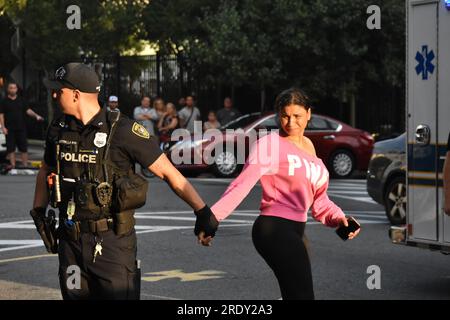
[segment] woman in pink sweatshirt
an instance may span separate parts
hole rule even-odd
[[[261,213],[253,225],[252,238],[256,249],[273,271],[278,281],[283,299],[314,299],[310,261],[302,239],[308,212],[310,208],[314,219],[330,227],[347,226],[347,221],[343,211],[329,199],[326,193],[329,181],[329,174],[321,159],[316,156],[313,144],[303,133],[311,116],[311,110],[306,97],[300,90],[295,88],[284,91],[277,97],[275,105],[280,121],[280,133],[271,133],[261,138],[253,145],[242,172],[229,186],[218,202],[210,208],[218,222],[229,216],[249,193],[256,183],[260,180],[263,194],[260,207]],[[355,238],[359,231],[349,234],[349,239]]]

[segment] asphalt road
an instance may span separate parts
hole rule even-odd
[[[254,249],[251,239],[251,226],[257,215],[261,190],[257,185],[231,217],[223,223],[211,247],[207,248],[197,245],[193,232],[194,219],[190,208],[172,192],[165,183],[156,178],[151,180],[147,205],[137,212],[138,254],[142,269],[142,299],[280,299],[280,294],[274,275]],[[371,200],[365,190],[365,180],[331,180],[329,195],[347,214],[355,216],[362,224],[361,234],[356,240],[344,242],[337,237],[333,230],[312,221],[307,224],[306,233],[309,240],[316,299],[450,299],[450,257],[422,249],[405,247],[391,244],[388,237],[389,226],[382,207]],[[47,255],[28,215],[34,192],[34,176],[0,176],[0,299],[60,299],[58,287],[56,256]],[[208,178],[189,179],[208,204],[213,204],[225,190],[230,180]],[[368,268],[375,265],[381,269],[381,288],[369,290],[367,286]]]

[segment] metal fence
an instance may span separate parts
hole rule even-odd
[[[106,102],[108,96],[115,95],[119,97],[120,110],[126,114],[131,115],[134,107],[140,104],[141,96],[162,97],[165,101],[170,101],[176,104],[179,98],[192,93],[191,79],[185,64],[181,58],[172,56],[162,57],[158,55],[152,56],[117,56],[109,59],[85,61],[93,66],[101,78],[102,84],[102,90],[100,94],[100,99]]]
[[[153,55],[149,56],[117,56],[100,59],[83,58],[84,62],[93,67],[101,79],[101,90],[99,99],[102,104],[106,104],[109,96],[114,95],[119,96],[119,108],[125,115],[132,116],[134,107],[139,106],[142,96],[161,97],[167,102],[172,102],[176,105],[179,98],[191,94],[196,95],[196,89],[192,86],[197,83],[192,81],[190,73],[186,63],[182,57]],[[47,103],[47,91],[42,82],[44,76],[42,72],[36,72],[36,76],[27,80],[31,84],[24,93],[34,110],[48,118]],[[45,128],[49,123],[37,124],[28,118],[27,123],[29,138],[40,139],[44,138]],[[59,109],[54,105],[53,112],[58,115]]]

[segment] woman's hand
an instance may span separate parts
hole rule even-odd
[[[348,227],[348,224],[347,217],[343,216],[339,221],[339,226],[343,226]],[[349,233],[348,238],[350,240],[354,239],[359,233],[361,229],[360,228],[354,232]],[[355,221],[357,220],[355,219],[354,219]]]
[[[202,244],[204,246],[211,246],[212,238],[211,236],[205,237],[205,232],[201,231],[197,237],[198,239],[198,244]]]

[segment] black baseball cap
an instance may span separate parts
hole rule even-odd
[[[58,68],[55,73],[54,79],[44,79],[44,84],[48,89],[57,90],[64,88],[76,89],[82,92],[89,93],[98,93],[100,90],[100,85],[98,77],[95,71],[87,65],[82,63],[72,62]]]

